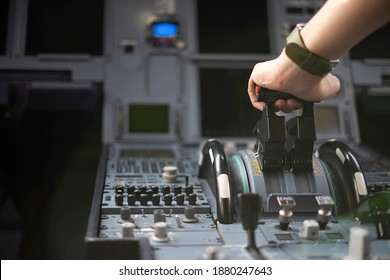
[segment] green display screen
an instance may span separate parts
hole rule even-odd
[[[169,109],[167,105],[129,105],[129,133],[169,133]]]

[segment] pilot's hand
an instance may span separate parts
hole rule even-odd
[[[338,78],[331,74],[321,77],[313,75],[303,70],[288,58],[283,51],[280,56],[275,59],[264,62],[258,63],[254,66],[248,82],[248,94],[251,102],[254,107],[262,111],[265,107],[264,102],[257,102],[256,86],[279,91],[289,93],[303,100],[310,101],[320,101],[337,95],[340,89],[340,82]],[[275,107],[277,111],[279,110],[288,113],[303,106],[301,103],[294,99],[282,100],[280,99],[275,102]]]

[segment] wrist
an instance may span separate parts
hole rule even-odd
[[[318,55],[310,51],[305,45],[302,38],[300,33],[304,25],[299,23],[290,34],[287,38],[287,43],[285,48],[285,52],[288,57],[297,65],[302,69],[307,72],[311,74],[316,76],[323,77],[332,71],[337,64],[339,60],[329,60],[325,59]]]
[[[292,61],[286,54],[285,49],[283,50],[277,59],[276,65],[278,65],[275,70],[274,74],[274,78],[273,82],[271,86],[278,90],[290,93],[302,99],[310,101],[316,101],[317,97],[316,97],[314,92],[308,92],[306,89],[310,87],[314,84],[318,84],[324,78],[311,74],[304,70]]]
[[[329,74],[324,77],[313,75],[304,70],[294,63],[286,54],[284,48],[283,50],[276,60],[274,65],[278,65],[274,67],[275,72],[273,72],[274,77],[273,82],[269,84],[269,88],[290,93],[301,99],[309,101],[321,101],[337,94],[340,88],[340,83],[337,77],[331,74]]]

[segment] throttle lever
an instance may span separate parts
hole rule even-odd
[[[305,101],[296,97],[291,94],[283,92],[260,87],[256,85],[255,90],[255,92],[257,96],[257,102],[273,103],[274,102],[279,99],[287,100],[288,99],[294,99],[298,101],[303,103]]]
[[[260,119],[253,130],[257,133],[258,141],[254,149],[259,152],[259,159],[262,170],[278,170],[282,169],[289,170],[308,170],[312,169],[312,157],[313,145],[316,138],[315,134],[314,119],[313,102],[305,101],[294,96],[288,93],[263,88],[256,86],[255,90],[258,102],[265,102],[266,106],[264,112],[261,112]],[[277,117],[273,103],[279,99],[294,99],[303,104],[302,115],[291,118],[287,121],[283,115]]]

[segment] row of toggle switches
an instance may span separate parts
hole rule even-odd
[[[172,186],[173,193],[171,193],[171,186],[165,185],[160,188],[158,186],[154,186],[150,187],[144,186],[137,187],[133,185],[124,187],[125,186],[117,185],[115,188],[115,204],[118,206],[122,206],[127,198],[127,205],[132,206],[136,205],[138,201],[140,205],[145,206],[150,202],[155,206],[159,206],[162,200],[166,206],[170,206],[175,200],[177,205],[184,205],[187,200],[189,205],[196,205],[197,199],[197,195],[193,193],[193,186],[191,185],[184,187],[184,193],[182,186]]]

